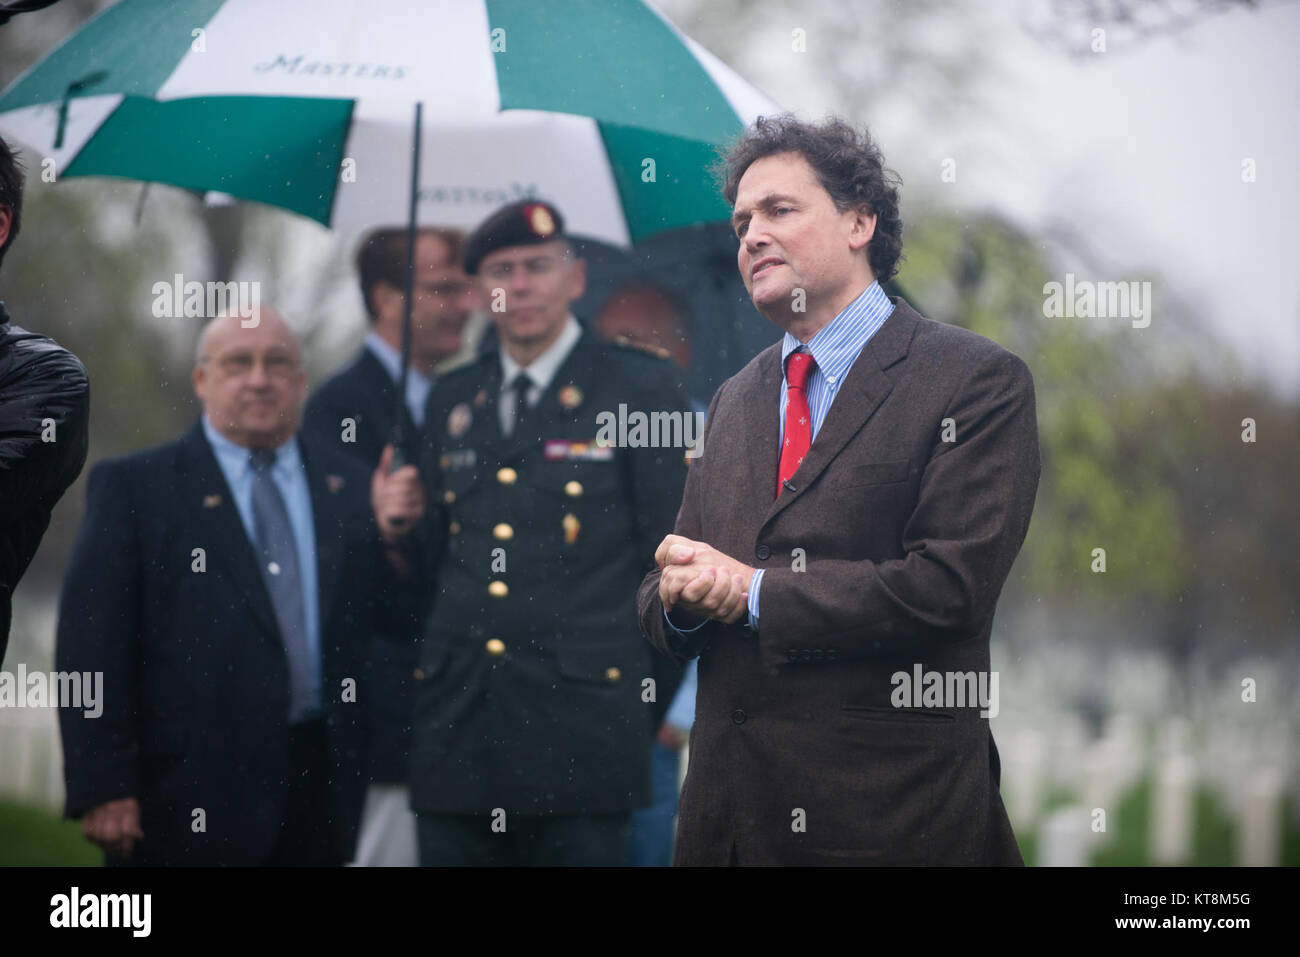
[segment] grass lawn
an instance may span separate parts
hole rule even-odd
[[[48,811],[0,800],[0,866],[102,866],[103,854],[82,836],[80,821],[65,821]]]
[[[1145,777],[1126,793],[1109,816],[1108,825],[1115,835],[1113,841],[1093,854],[1093,866],[1146,866],[1150,864],[1148,851],[1151,781]],[[1236,824],[1227,814],[1211,791],[1199,788],[1195,797],[1192,854],[1189,864],[1195,866],[1236,866]],[[1280,864],[1284,866],[1300,866],[1300,822],[1290,812],[1290,801],[1284,801],[1283,847]],[[1036,831],[1017,835],[1023,859],[1030,865],[1037,863],[1038,836]],[[1051,794],[1046,802],[1047,811],[1076,802],[1076,796],[1066,791]]]

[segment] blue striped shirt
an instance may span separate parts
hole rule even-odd
[[[779,422],[778,451],[783,441],[788,390],[785,374],[785,362],[789,355],[798,350],[811,352],[815,364],[806,389],[812,421],[811,437],[814,442],[838,391],[862,349],[893,312],[894,306],[878,282],[874,281],[833,320],[816,333],[806,345],[787,331],[782,341],[782,376],[778,412]],[[748,599],[748,625],[757,632],[759,619],[759,598],[763,569],[756,569],[750,580]],[[672,627],[682,635],[693,629],[683,630]],[[771,477],[775,486],[776,476]]]
[[[815,364],[806,389],[812,421],[811,437],[814,442],[838,391],[859,353],[892,313],[894,306],[877,281],[873,283],[831,322],[816,333],[805,345],[787,331],[782,342],[782,380],[779,403],[779,450],[783,441],[788,389],[784,371],[786,359],[795,351],[811,351]],[[751,578],[748,596],[749,627],[757,632],[759,622],[759,594],[764,569],[759,568]]]

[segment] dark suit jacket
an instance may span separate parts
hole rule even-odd
[[[74,818],[111,799],[134,796],[141,802],[144,841],[137,845],[132,863],[259,865],[275,845],[290,774],[288,666],[272,605],[233,497],[198,423],[181,438],[162,446],[97,465],[90,474],[87,508],[62,591],[56,649],[57,669],[103,672],[103,715],[93,719],[72,708],[60,711],[67,790],[66,817]],[[385,568],[369,507],[369,474],[350,459],[301,439],[315,517],[324,692],[327,712],[330,809],[338,856],[350,860],[366,784],[364,761],[365,732],[359,703],[343,701],[344,679],[357,680],[356,701],[365,701],[364,656]],[[195,807],[206,812],[206,833],[190,829]],[[205,549],[206,571],[194,571],[195,548]]]
[[[77,357],[46,337],[11,325],[4,304],[0,301],[0,662],[3,662],[10,626],[12,593],[33,558],[50,521],[53,508],[79,474],[86,459],[88,441],[89,389],[86,371]],[[50,422],[53,440],[49,442],[45,423]]]
[[[720,388],[711,405],[703,453],[691,466],[675,530],[766,571],[761,583],[759,632],[711,621],[680,647],[666,633],[656,571],[646,576],[637,597],[643,631],[653,645],[686,657],[699,652],[698,694],[688,773],[681,796],[676,864],[693,864],[876,863],[959,864],[1022,863],[999,793],[998,753],[980,707],[894,708],[892,675],[897,671],[987,672],[994,605],[1028,527],[1040,469],[1032,378],[1023,361],[982,336],[923,318],[899,298],[895,310],[858,356],[789,490],[774,498],[778,459],[780,343],[763,352]],[[943,442],[944,419],[955,420],[956,441]],[[807,830],[795,830],[802,809]]]
[[[502,366],[495,350],[440,380],[430,397],[424,464],[431,510],[425,527],[437,556],[434,603],[420,652],[412,746],[411,806],[422,813],[486,813],[499,806],[509,813],[612,813],[649,805],[652,739],[681,678],[681,667],[670,656],[655,654],[639,636],[633,596],[657,545],[670,528],[686,474],[683,447],[586,449],[568,443],[594,443],[600,412],[688,410],[678,373],[669,361],[626,347],[607,344],[584,332],[518,430],[504,438],[497,418]],[[655,695],[650,701],[642,681],[654,678]]]
[[[384,445],[390,440],[394,419],[396,385],[370,349],[363,347],[353,361],[317,388],[308,401],[304,410],[303,429],[321,444],[347,454],[371,471],[378,465]],[[413,674],[420,627],[418,615],[403,624],[398,635],[386,628],[372,636],[368,663],[371,691],[365,704],[370,744],[370,776],[373,781],[406,783],[408,776]],[[419,431],[402,405],[410,450],[418,448]],[[348,417],[355,421],[355,442],[344,442],[342,421]],[[413,582],[408,587],[428,588],[426,582]]]
[[[372,351],[364,345],[351,362],[320,385],[307,400],[303,415],[303,430],[331,446],[350,455],[372,469],[379,461],[384,446],[390,440],[394,419],[396,385]],[[404,426],[410,439],[410,451],[413,456],[418,448],[418,432],[403,403]],[[355,442],[342,442],[342,420],[352,418],[356,423]]]

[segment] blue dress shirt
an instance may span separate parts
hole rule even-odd
[[[778,450],[784,439],[784,424],[788,393],[784,363],[789,355],[797,350],[810,352],[816,362],[806,389],[812,419],[811,436],[814,441],[843,382],[861,351],[892,313],[894,306],[877,281],[873,282],[833,320],[821,329],[805,344],[787,331],[783,337],[781,356],[782,379],[778,407]],[[759,625],[759,594],[764,569],[753,572],[748,591],[748,627],[757,632]],[[678,629],[664,613],[669,625],[681,636],[697,629]]]
[[[408,366],[405,401],[416,427],[422,427],[427,400],[434,383],[434,378],[423,374],[412,366]],[[395,383],[399,381],[401,366],[401,353],[375,332],[371,331],[366,334],[364,344],[381,364]]]
[[[309,485],[296,441],[292,439],[275,449],[276,459],[270,473],[285,503],[295,539],[303,596],[308,647],[314,673],[315,699],[319,705],[321,698],[320,612],[313,509]],[[253,476],[249,449],[236,444],[217,431],[205,414],[202,427],[232,494],[249,541],[256,551],[252,498]]]

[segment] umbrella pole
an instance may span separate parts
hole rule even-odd
[[[408,369],[411,359],[412,315],[415,260],[418,226],[417,219],[422,129],[422,102],[416,102],[415,107],[408,219],[406,273],[404,280],[404,305],[402,331],[401,365],[395,398],[393,441],[394,448],[393,465],[394,470],[407,463],[406,444],[409,438],[406,434],[404,409],[406,400]]]

